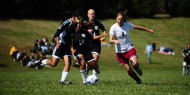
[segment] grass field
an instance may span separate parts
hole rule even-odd
[[[88,86],[82,84],[82,80],[78,68],[72,67],[68,77],[68,79],[74,83],[71,85],[66,85],[64,86],[59,84],[60,79],[63,65],[63,61],[60,61],[58,66],[54,68],[50,68],[46,67],[42,69],[37,70],[32,68],[27,68],[22,66],[17,62],[13,62],[13,61],[8,54],[11,47],[15,44],[17,45],[19,49],[26,49],[28,52],[33,46],[35,39],[41,38],[45,36],[50,40],[58,27],[61,21],[39,20],[31,20],[25,19],[17,20],[13,19],[7,20],[0,20],[0,85],[0,95],[190,95],[190,75],[183,77],[182,74],[182,57],[181,53],[184,48],[189,41],[190,43],[190,25],[190,18],[166,18],[164,19],[134,19],[130,21],[137,25],[141,25],[146,27],[155,29],[158,32],[155,34],[151,34],[147,32],[137,31],[135,30],[131,32],[130,36],[136,48],[139,57],[139,61],[143,70],[143,75],[141,78],[143,82],[141,85],[136,85],[134,80],[129,77],[123,67],[117,64],[117,62],[115,58],[114,47],[102,47],[102,54],[99,61],[101,72],[99,76],[99,83],[96,85],[92,85]],[[164,46],[173,48],[176,54],[173,56],[162,55],[154,52],[152,56],[153,64],[147,64],[146,55],[144,52],[145,47],[148,41],[157,43],[157,47]],[[102,21],[106,27],[108,33],[110,27],[115,21],[111,19],[106,19]]]

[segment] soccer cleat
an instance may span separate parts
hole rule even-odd
[[[86,85],[86,81],[81,82],[85,85]]]
[[[136,84],[141,84],[143,82],[141,81],[136,81]]]
[[[142,72],[143,73],[140,67],[139,67],[135,69],[140,76],[142,76]]]
[[[63,81],[65,82],[61,81],[62,86],[63,85],[68,85],[73,83],[69,81]]]

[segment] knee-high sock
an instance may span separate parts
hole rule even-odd
[[[61,82],[64,82],[66,79],[68,75],[68,72],[63,71],[62,73]]]
[[[98,67],[99,68],[93,69],[93,75],[98,76],[99,72],[100,74],[99,64]]]
[[[131,71],[127,71],[129,76],[135,80],[136,81],[141,81],[141,80],[136,74],[133,70]]]
[[[80,70],[81,78],[82,76],[83,83],[85,83],[87,78],[87,74],[86,70]]]

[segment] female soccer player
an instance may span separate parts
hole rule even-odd
[[[80,68],[80,72],[83,80],[83,83],[86,84],[86,77],[87,79],[86,70],[86,64],[87,62],[88,66],[96,71],[97,75],[99,72],[99,71],[97,63],[96,63],[94,58],[88,45],[88,40],[93,39],[99,39],[99,37],[95,36],[92,35],[88,33],[86,29],[83,27],[85,26],[81,24],[83,23],[78,23],[77,26],[76,31],[77,32],[73,33],[72,38],[72,50],[71,48],[72,53],[74,56],[74,57],[79,64]],[[104,37],[105,36],[100,36],[100,37]]]
[[[64,84],[70,84],[73,82],[66,81],[67,76],[70,69],[71,63],[71,53],[70,49],[71,43],[71,35],[75,30],[75,26],[78,22],[81,17],[81,15],[80,10],[79,12],[78,10],[74,12],[73,16],[69,19],[65,20],[60,26],[56,33],[55,34],[53,40],[55,40],[56,44],[56,45],[53,52],[52,57],[52,59],[46,59],[42,60],[42,64],[48,65],[52,67],[55,67],[58,63],[60,58],[63,58],[65,66],[64,65],[61,79],[61,83]]]
[[[116,23],[111,26],[109,34],[110,34],[109,42],[112,44],[115,44],[116,57],[118,61],[119,64],[123,65],[123,66],[127,71],[129,76],[135,80],[137,84],[141,84],[141,80],[132,69],[129,64],[129,61],[133,62],[132,63],[133,68],[135,69],[140,76],[142,76],[142,71],[139,66],[139,64],[137,60],[136,50],[133,45],[128,34],[129,34],[129,31],[133,29],[141,30],[150,32],[151,33],[155,33],[154,30],[145,28],[141,26],[136,26],[130,23],[131,22],[126,22],[124,19],[126,15],[122,12],[118,12],[116,16]]]
[[[100,36],[100,31],[98,30],[102,30],[103,33],[101,34],[104,35],[101,39],[101,40],[105,40],[106,34],[106,30],[104,26],[100,21],[95,18],[95,11],[93,9],[89,9],[87,13],[88,18],[87,22],[90,23],[88,27],[88,32],[93,35],[96,36]],[[98,63],[99,58],[101,51],[101,45],[100,38],[98,39],[94,39],[88,40],[88,44],[95,60],[98,65]],[[96,73],[93,69],[93,74],[96,75]],[[89,69],[88,67],[87,69]]]

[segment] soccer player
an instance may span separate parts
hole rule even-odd
[[[86,64],[87,62],[88,66],[96,71],[97,75],[99,72],[99,71],[97,63],[96,63],[94,58],[88,45],[88,40],[95,38],[93,39],[99,39],[99,37],[91,35],[92,34],[89,34],[82,23],[78,23],[77,26],[76,31],[77,32],[73,33],[72,38],[72,50],[71,48],[72,53],[74,56],[74,57],[79,64],[80,68],[80,72],[82,77],[83,83],[86,84],[86,77],[87,79],[86,70]],[[104,35],[100,36],[103,37],[104,37]]]
[[[87,13],[88,18],[87,23],[91,23],[88,25],[88,32],[93,35],[96,36],[100,36],[100,31],[101,29],[103,33],[101,34],[104,35],[104,36],[98,39],[94,39],[88,40],[88,44],[95,60],[98,65],[98,62],[101,51],[101,44],[100,39],[103,40],[105,40],[106,34],[106,30],[104,26],[100,21],[95,18],[95,11],[93,9],[89,9]],[[93,74],[96,75],[95,69],[94,71],[93,69]],[[90,68],[87,68],[88,71]]]
[[[61,23],[60,27],[57,30],[57,31],[54,36],[53,41],[56,42],[56,45],[53,51],[52,58],[53,59],[46,59],[42,60],[42,64],[52,66],[50,67],[55,67],[58,63],[60,58],[62,58],[64,61],[65,66],[63,68],[61,79],[61,83],[64,84],[70,84],[73,82],[66,81],[66,79],[68,75],[69,69],[70,71],[71,61],[71,47],[70,49],[71,43],[71,34],[72,34],[74,30],[75,32],[75,27],[77,23],[81,17],[82,12],[78,10],[77,10],[72,14],[74,15],[70,18]]]
[[[137,84],[141,84],[141,80],[133,70],[132,70],[132,67],[133,67],[141,77],[142,75],[142,71],[139,66],[139,64],[137,60],[136,50],[133,45],[130,39],[129,34],[130,30],[136,29],[139,30],[147,31],[151,33],[155,33],[155,31],[154,30],[145,28],[141,26],[136,26],[131,23],[124,20],[125,16],[126,16],[125,13],[121,12],[118,12],[116,16],[116,23],[111,26],[109,34],[110,34],[109,42],[112,44],[115,44],[116,57],[119,64],[123,65],[123,66],[127,71],[129,76],[135,80]],[[132,62],[132,66],[130,66],[130,61]]]
[[[188,75],[190,71],[190,43],[188,43],[186,48],[183,50],[182,54],[184,58],[183,65],[183,71],[182,75],[185,76],[187,74]]]

